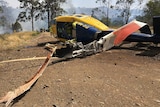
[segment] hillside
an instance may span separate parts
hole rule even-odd
[[[39,33],[37,32],[17,32],[19,33],[6,34],[0,35],[0,49],[1,51],[6,50],[17,48],[25,46],[30,43],[30,41],[36,37]]]
[[[52,60],[42,76],[38,80],[29,91],[17,98],[12,102],[12,107],[160,107],[160,65],[159,67],[160,60],[159,56],[160,51],[159,46],[155,47],[147,43],[142,43],[141,45],[137,43],[128,43],[123,45],[120,47],[115,47],[110,50],[83,58],[77,58],[59,62]],[[0,97],[4,96],[8,91],[11,91],[23,84],[31,78],[36,72],[45,60],[30,60],[26,61],[12,62],[0,63]],[[24,42],[16,42],[19,44],[24,44],[14,48],[6,49],[0,51],[0,61],[25,58],[44,57],[50,52],[43,48],[45,46],[37,44],[44,44],[44,43],[57,40],[49,35],[51,34],[45,32],[33,37],[24,36],[25,34],[18,33],[13,35],[19,36],[13,39],[7,36],[7,40],[13,41],[14,40]],[[4,107],[4,104],[0,104],[0,107]],[[24,41],[20,40],[24,37]],[[27,33],[30,35],[33,33]],[[8,45],[8,42],[4,43]]]

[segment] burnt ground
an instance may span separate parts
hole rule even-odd
[[[13,101],[12,107],[159,107],[160,105],[160,52],[160,48],[148,43],[130,43],[122,45],[121,47],[115,47],[110,50],[83,58],[77,58],[59,62],[55,63],[50,63],[43,74],[30,90]],[[13,62],[0,64],[0,97],[4,96],[8,91],[13,90],[23,84],[33,76],[44,61],[45,60],[35,60],[31,61],[27,61]],[[17,49],[2,51],[0,51],[0,60],[8,60],[13,59],[39,57],[46,56],[49,52],[43,48],[43,43],[54,40],[48,36],[42,36],[38,38],[31,41],[29,45]],[[4,104],[0,104],[0,107],[4,107]]]

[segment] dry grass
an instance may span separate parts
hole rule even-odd
[[[20,47],[26,45],[29,41],[30,40],[36,36],[37,34],[37,32],[20,32],[11,34],[0,35],[0,50],[3,50],[14,49],[18,47]]]

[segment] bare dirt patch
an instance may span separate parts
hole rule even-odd
[[[130,44],[125,44],[120,47],[116,47],[108,51],[103,52],[95,55],[88,56],[84,58],[77,58],[55,63],[50,63],[42,76],[27,93],[26,93],[14,100],[11,107],[159,107],[160,105],[160,62],[159,57],[160,47],[155,47],[149,44],[145,44],[129,43]],[[4,96],[8,91],[13,90],[19,86],[23,84],[32,77],[44,60],[35,60],[31,61],[26,61],[7,63],[0,64],[0,97]],[[38,38],[31,40],[30,44],[26,45],[25,47],[11,50],[1,51],[0,54],[0,61],[11,59],[35,57],[41,56],[45,56],[49,53],[42,45],[44,43],[56,40],[47,35],[49,34],[42,34]],[[0,104],[0,107],[4,107],[4,104]],[[37,44],[41,44],[38,47]]]

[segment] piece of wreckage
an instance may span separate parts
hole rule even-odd
[[[140,29],[143,29],[147,27],[148,29],[148,25],[145,23],[134,20],[126,25],[123,26],[118,29],[114,30],[111,29],[107,26],[98,20],[90,16],[77,14],[75,15],[66,16],[62,16],[56,17],[53,21],[52,28],[53,34],[60,42],[59,41],[59,46],[63,48],[61,48],[56,50],[55,56],[60,57],[72,58],[77,57],[82,57],[93,54],[110,49],[111,48],[114,46],[118,45],[129,36],[140,35],[138,34],[147,35],[149,38],[148,34],[144,34],[147,32],[137,33],[133,33],[138,30],[143,31]],[[46,45],[46,47],[52,46],[50,45]]]
[[[140,28],[141,33],[133,33],[125,39],[126,41],[135,42],[151,42],[155,44],[156,44],[160,43],[160,16],[154,16],[153,19],[153,34],[151,31],[148,25],[144,26],[145,27]]]
[[[104,24],[98,20],[90,16],[84,15],[73,15],[71,16],[60,16],[56,18],[55,19],[55,25],[53,25],[53,33],[58,36],[57,37],[60,41],[57,45],[52,47],[52,45],[47,45],[51,52],[47,57],[45,61],[32,78],[27,82],[13,91],[9,91],[5,96],[0,99],[0,103],[5,103],[6,107],[16,98],[21,95],[28,91],[39,78],[43,73],[54,53],[54,56],[62,57],[71,58],[84,56],[93,54],[108,50],[114,46],[118,45],[124,40],[131,34],[141,28],[147,25],[145,24],[147,23],[140,22],[135,20],[111,32],[109,28]],[[67,57],[66,56],[67,53]]]

